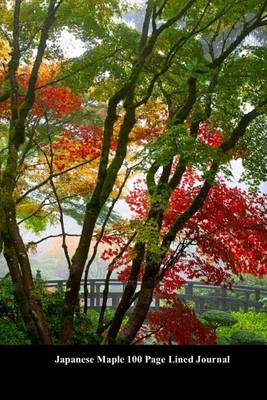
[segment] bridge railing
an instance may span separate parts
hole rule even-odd
[[[211,308],[221,310],[238,311],[242,311],[246,312],[250,310],[263,311],[267,311],[264,307],[263,301],[267,296],[267,288],[262,287],[238,285],[233,285],[231,289],[220,286],[205,285],[205,284],[197,282],[188,282],[184,287],[184,292],[179,296],[187,301],[190,301],[194,303],[194,309],[199,312],[201,312]]]
[[[261,312],[267,311],[263,304],[263,299],[267,297],[267,288],[254,286],[233,285],[231,289],[220,286],[207,285],[199,282],[193,282],[189,281],[177,292],[177,296],[182,299],[191,303],[196,312],[202,312],[208,309],[226,310],[233,311],[242,311],[246,312],[250,310],[255,310]],[[99,311],[102,304],[105,279],[89,279],[87,284],[88,290],[88,307]],[[117,308],[124,289],[124,284],[115,279],[110,279],[109,290],[107,304],[107,308]],[[66,280],[48,280],[44,282],[47,288],[66,288]],[[157,309],[167,303],[164,299],[154,299],[151,305],[151,309]],[[80,294],[81,302],[83,302],[83,289],[84,281],[82,281]]]

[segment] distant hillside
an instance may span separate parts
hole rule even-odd
[[[33,274],[36,275],[37,270],[40,270],[43,278],[47,280],[50,279],[66,279],[68,276],[68,269],[65,257],[62,250],[61,243],[60,239],[56,238],[45,242],[38,246],[38,250],[36,254],[29,254],[30,259],[32,267]],[[96,279],[105,278],[106,274],[107,262],[102,261],[98,256],[92,265],[90,269],[89,278],[94,278]],[[7,264],[2,254],[0,257],[0,277],[3,277],[8,271]],[[68,244],[71,257],[72,256],[77,244],[77,238],[68,238]]]

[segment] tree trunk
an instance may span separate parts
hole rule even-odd
[[[110,344],[114,343],[117,335],[119,331],[124,317],[127,311],[131,304],[131,301],[136,289],[138,277],[144,256],[145,248],[145,244],[141,242],[137,242],[135,246],[135,251],[136,255],[134,260],[129,278],[122,297],[120,302],[116,310],[115,314],[108,332],[107,339],[107,343]]]
[[[87,208],[80,241],[72,260],[72,264],[70,269],[62,312],[61,325],[61,331],[60,344],[71,344],[71,337],[75,308],[79,300],[79,295],[80,285],[84,268],[87,258],[93,234],[95,224],[101,208],[98,206],[88,204]]]
[[[5,244],[4,251],[4,255],[7,262],[14,287],[14,294],[23,320],[28,336],[33,344],[52,344],[51,336],[40,305],[37,301],[33,299],[32,292],[27,290],[27,286],[20,270],[15,250],[10,244],[8,240],[5,237],[4,244]]]
[[[103,143],[97,181],[95,189],[92,195],[91,199],[87,205],[80,241],[73,258],[69,278],[67,284],[67,289],[64,302],[61,326],[61,344],[69,344],[71,340],[71,336],[75,306],[77,303],[79,295],[80,283],[88,255],[96,222],[101,210],[113,189],[118,173],[126,156],[127,151],[128,137],[135,123],[135,109],[128,109],[125,114],[123,123],[120,130],[116,153],[108,169],[107,164],[110,147],[110,142],[113,132],[113,126],[117,118],[115,118],[110,127],[107,122],[111,117],[108,115],[105,126]],[[133,87],[126,97],[132,100],[134,89]],[[107,142],[105,145],[105,139]]]
[[[123,343],[127,345],[133,341],[146,318],[153,297],[153,293],[155,285],[155,280],[154,273],[149,274],[145,274],[147,275],[143,280],[140,293],[135,307],[126,326],[122,332],[124,338]]]

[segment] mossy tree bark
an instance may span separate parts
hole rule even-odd
[[[4,245],[4,253],[10,272],[14,286],[16,299],[27,331],[33,344],[51,344],[52,341],[48,325],[40,303],[34,294],[34,289],[32,273],[28,255],[22,238],[19,229],[16,218],[16,206],[14,196],[14,190],[16,186],[18,159],[20,146],[25,142],[25,126],[28,115],[33,106],[35,99],[35,87],[37,80],[39,70],[46,47],[49,31],[54,21],[56,12],[62,1],[51,0],[48,7],[47,13],[42,26],[38,48],[30,76],[29,83],[23,104],[20,107],[18,100],[19,95],[17,79],[17,72],[19,67],[21,55],[20,50],[20,18],[21,0],[16,0],[14,6],[13,29],[13,38],[11,59],[8,66],[8,76],[11,90],[10,94],[11,102],[11,114],[9,134],[8,153],[6,165],[1,177],[1,187],[0,210],[1,218],[0,232]]]

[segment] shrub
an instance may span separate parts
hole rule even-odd
[[[27,338],[27,334],[25,330],[24,325],[15,301],[12,282],[9,276],[0,280],[0,314],[2,318],[0,320],[0,344],[31,344]],[[35,282],[34,296],[41,302],[49,325],[54,343],[58,343],[60,336],[60,320],[64,298],[64,289],[58,289],[54,291],[49,291],[44,288],[42,281],[38,279]],[[72,339],[72,343],[76,345],[90,345],[99,344],[101,339],[96,333],[98,323],[99,313],[94,310],[89,310],[87,314],[75,314]],[[105,315],[105,321],[109,321],[114,316],[114,310],[107,309]]]
[[[265,339],[262,335],[258,333],[245,330],[240,330],[232,333],[229,340],[230,344],[235,345],[265,345],[267,344]]]
[[[208,310],[210,311],[203,312],[201,315],[201,321],[207,321],[207,323],[215,329],[220,328],[218,327],[226,326],[228,327],[233,325],[237,323],[238,321],[234,316],[229,313],[223,311],[217,310]]]
[[[55,291],[50,293],[42,289],[41,294],[40,294],[43,307],[51,332],[53,340],[55,343],[59,341],[60,335],[60,318],[62,313],[62,309],[64,298],[64,289],[58,289]]]
[[[230,344],[230,338],[233,333],[242,330],[252,332],[259,334],[267,341],[267,313],[251,311],[246,313],[242,312],[232,312],[232,315],[239,321],[234,326],[230,327],[222,327],[218,328],[216,332],[217,336],[217,344]]]
[[[1,279],[0,280],[0,313],[1,317],[6,317],[13,320],[17,318],[17,309],[15,301],[14,294],[13,285],[10,277],[7,274],[7,276]]]
[[[26,332],[24,331],[22,326],[18,326],[15,322],[7,319],[1,318],[0,321],[0,344],[3,345],[21,345],[30,344],[30,342],[27,338]]]
[[[267,310],[267,297],[265,297],[260,300],[260,301],[262,304],[263,309]]]
[[[95,345],[100,344],[101,338],[96,334],[97,329],[99,314],[96,310],[89,310],[87,314],[79,313],[75,313],[74,320],[72,338],[72,344],[77,345]],[[41,287],[36,290],[40,290],[39,295],[40,295],[43,306],[51,331],[54,343],[58,343],[60,336],[60,320],[64,298],[64,289],[58,289],[53,292],[47,292]],[[105,320],[110,320],[115,312],[112,310],[106,310],[105,316]]]
[[[96,334],[98,319],[99,314],[94,310],[89,310],[88,314],[77,314],[74,319],[74,325],[72,337],[72,343],[75,345],[95,345],[100,344],[100,337]]]

